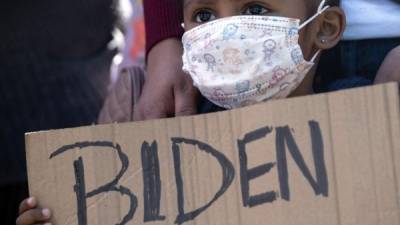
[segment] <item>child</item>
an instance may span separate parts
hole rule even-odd
[[[183,56],[184,68],[192,78],[195,84],[203,95],[215,105],[211,105],[203,101],[201,112],[207,112],[235,108],[273,99],[313,94],[313,83],[320,52],[333,47],[339,42],[345,27],[345,17],[343,12],[338,6],[340,2],[333,0],[328,2],[317,0],[263,0],[253,1],[231,0],[183,0],[184,7],[184,25],[186,32],[182,40],[185,48]],[[133,120],[133,109],[140,95],[144,79],[144,72],[138,68],[130,68],[125,71],[107,100],[100,116],[100,122],[123,122]],[[49,209],[39,209],[36,199],[30,198],[21,203],[20,216],[17,221],[17,225],[47,224],[51,216]]]
[[[337,44],[345,26],[345,18],[341,9],[337,6],[339,2],[327,2],[332,6],[322,13],[323,7],[319,7],[319,12],[321,14],[300,30],[300,44],[301,50],[295,46],[297,32],[291,33],[286,38],[291,39],[290,50],[285,46],[276,46],[277,42],[273,38],[273,32],[269,29],[262,30],[258,29],[253,30],[239,29],[237,34],[224,41],[224,25],[229,29],[230,20],[234,19],[234,23],[246,22],[237,17],[229,17],[238,15],[258,15],[290,17],[299,18],[303,22],[312,17],[318,11],[319,0],[302,0],[282,2],[265,0],[260,3],[236,4],[227,4],[228,0],[215,0],[203,5],[204,1],[184,1],[184,14],[185,28],[188,32],[184,35],[185,49],[184,59],[185,63],[185,70],[189,72],[195,84],[206,98],[201,99],[198,109],[198,113],[219,111],[225,108],[234,108],[265,100],[285,97],[312,94],[316,66],[312,67],[308,73],[304,73],[312,63],[303,59],[302,52],[306,59],[311,61],[312,56],[318,56],[317,51],[331,48]],[[122,76],[106,101],[99,118],[100,123],[123,122],[135,120],[133,111],[141,93],[144,80],[144,72],[136,68],[131,68],[124,71]],[[233,44],[236,38],[240,42],[247,42],[247,45],[252,45],[253,49],[242,49],[241,45]],[[290,69],[290,60],[294,61],[294,66],[299,68],[303,67],[303,75]],[[257,45],[240,37],[252,35],[257,37]],[[254,72],[259,64],[263,64],[257,74],[249,74],[250,69]],[[217,25],[216,31],[213,36],[210,32],[200,33],[208,29],[214,29]],[[212,57],[205,57],[215,54],[220,62],[213,62]],[[219,40],[224,42],[221,51],[217,50]],[[195,35],[199,36],[197,43],[190,43]],[[261,27],[268,23],[264,21],[256,26]],[[214,20],[218,17],[228,17],[221,20]],[[210,25],[199,25],[211,21]],[[242,32],[255,32],[250,34],[246,34]],[[281,91],[280,87],[287,88]],[[225,35],[230,35],[228,30]],[[265,74],[264,77],[258,74]],[[209,82],[206,84],[199,82]]]

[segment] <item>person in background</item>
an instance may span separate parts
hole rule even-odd
[[[117,15],[113,9],[116,3],[112,0],[46,0],[36,1],[6,0],[1,2],[0,12],[2,16],[0,42],[0,174],[1,224],[15,224],[15,220],[18,214],[18,206],[22,199],[28,197],[24,137],[24,133],[34,131],[90,125],[96,121],[106,94],[111,60],[115,54],[115,49],[108,47],[113,38],[112,33],[118,21]]]
[[[117,25],[123,32],[123,28],[117,10],[117,0],[71,0],[28,2],[5,0],[0,8],[0,13],[3,17],[0,50],[0,121],[2,125],[0,132],[0,198],[3,203],[0,209],[3,224],[14,224],[17,216],[19,202],[28,196],[24,139],[24,133],[33,131],[82,126],[95,123],[107,92],[110,79],[110,66],[119,46],[120,41],[115,42],[115,33],[120,38],[119,32],[114,32]],[[182,31],[180,26],[181,8],[174,0],[145,0],[146,16],[155,15],[157,28],[147,31],[151,34],[146,37],[147,51],[153,50],[147,62],[161,66],[152,73],[158,75],[163,66],[173,66],[168,70],[171,77],[180,75],[173,70],[178,70],[180,61],[166,53],[176,51]],[[134,58],[141,58],[142,44],[131,46],[130,53]],[[177,93],[186,96],[186,91],[179,86]],[[165,58],[163,62],[157,63],[159,52]],[[134,26],[142,30],[142,22],[138,21]],[[137,34],[138,39],[142,40],[143,34]],[[164,76],[164,82],[168,82],[168,76]],[[132,12],[138,12],[135,7]],[[148,23],[153,22],[147,18]]]

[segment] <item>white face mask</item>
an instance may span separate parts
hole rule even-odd
[[[280,17],[258,16],[238,16],[219,19],[199,26],[185,33],[182,40],[184,48],[183,59],[183,70],[191,75],[195,85],[205,97],[218,106],[230,109],[245,106],[272,99],[286,98],[298,87],[313,66],[319,50],[309,62],[305,60],[298,42],[300,30],[326,10],[329,6],[324,7],[325,0],[321,4],[316,15],[312,17],[301,25],[299,19]]]

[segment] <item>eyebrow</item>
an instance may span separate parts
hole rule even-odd
[[[200,4],[209,5],[213,3],[214,3],[215,0],[183,0],[184,5],[182,6],[185,8],[192,4],[196,3]]]

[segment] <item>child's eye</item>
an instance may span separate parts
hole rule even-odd
[[[264,14],[268,13],[268,9],[267,9],[261,5],[259,4],[254,4],[249,6],[248,6],[243,13],[245,15],[266,15]]]
[[[216,17],[212,12],[205,10],[204,10],[197,12],[195,15],[195,19],[197,23],[204,23],[209,22],[216,19]]]

